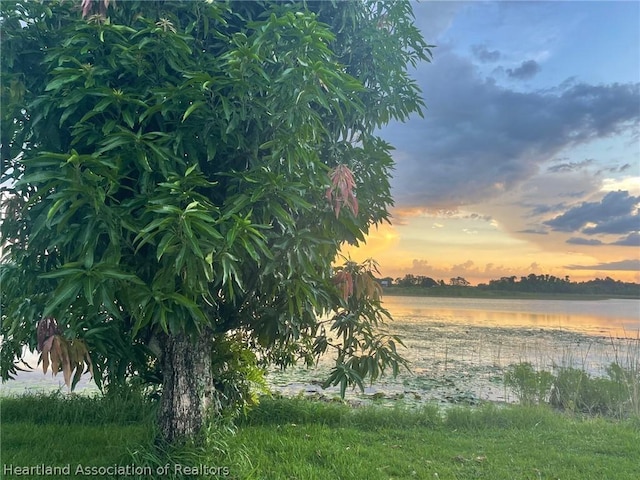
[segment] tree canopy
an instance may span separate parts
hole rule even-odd
[[[75,382],[84,368],[90,367],[99,386],[116,386],[135,376],[163,382],[163,389],[171,389],[167,377],[177,339],[185,339],[180,349],[203,349],[212,364],[212,380],[225,399],[246,400],[251,377],[245,367],[254,363],[288,366],[299,360],[311,363],[328,349],[336,352],[336,366],[326,384],[363,384],[365,378],[375,379],[386,367],[397,369],[402,363],[393,339],[376,328],[389,316],[380,304],[373,263],[333,266],[342,244],[362,242],[370,227],[389,218],[391,149],[375,132],[392,119],[403,120],[423,107],[419,89],[407,70],[431,54],[414,24],[409,2],[136,1],[112,3],[86,0],[79,3],[2,1],[2,228],[2,310],[0,371],[4,380],[15,374],[23,346],[40,350],[54,371],[63,370],[66,382]]]

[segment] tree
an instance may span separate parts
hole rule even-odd
[[[438,282],[432,278],[431,277],[421,276],[420,279],[420,286],[424,288],[429,288],[433,287],[438,286]]]
[[[455,277],[450,279],[450,285],[453,286],[461,286],[466,287],[470,285],[470,281],[469,283],[465,278],[461,277]]]
[[[417,285],[417,278],[412,274],[405,274],[405,276],[401,278],[396,279],[396,284],[399,286],[404,287],[408,287]]]
[[[391,368],[395,373],[404,361],[396,350],[397,339],[384,334],[379,327],[389,316],[380,303],[373,262],[332,267],[342,243],[359,244],[371,226],[389,218],[391,149],[374,131],[391,120],[403,120],[423,107],[416,83],[408,76],[408,67],[430,58],[430,50],[413,24],[410,2],[227,2],[131,1],[112,5],[84,0],[80,6],[71,2],[2,2],[2,228],[2,345],[0,365],[3,381],[15,375],[23,346],[40,350],[44,369],[62,370],[70,386],[89,368],[101,388],[115,388],[136,377],[161,382],[160,430],[164,440],[173,441],[196,434],[210,412],[219,414],[225,405],[246,402],[259,364],[287,366],[301,360],[310,364],[326,351],[336,351],[336,364],[325,385],[359,385]]]
[[[385,277],[377,279],[378,283],[383,287],[388,287],[393,285],[394,283],[394,279],[391,277]]]

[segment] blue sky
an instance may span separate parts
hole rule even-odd
[[[366,247],[350,252],[356,259],[372,255],[380,262],[383,274],[393,276],[411,273],[446,279],[461,275],[475,283],[502,276],[542,273],[569,275],[575,280],[608,276],[624,280],[640,281],[640,140],[640,2],[422,2],[413,4],[416,22],[428,42],[435,45],[433,62],[420,65],[415,73],[428,107],[423,120],[417,117],[403,124],[392,124],[380,133],[395,146],[396,169],[392,183],[395,202],[393,224],[373,231]]]

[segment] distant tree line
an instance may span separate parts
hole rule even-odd
[[[591,294],[636,296],[640,295],[640,284],[615,280],[609,277],[579,282],[572,282],[568,276],[562,277],[546,274],[537,275],[532,273],[521,277],[513,276],[490,280],[488,284],[482,283],[474,287],[464,277],[453,277],[446,281],[441,279],[437,280],[427,276],[407,274],[403,277],[394,278],[388,277],[377,279],[383,287],[397,286],[402,287],[432,288],[437,287],[466,287],[486,291],[541,293],[576,294]]]

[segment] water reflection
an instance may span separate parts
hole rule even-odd
[[[640,360],[640,300],[578,301],[500,300],[386,296],[383,303],[395,319],[388,324],[391,332],[401,336],[406,346],[399,351],[410,363],[412,373],[403,371],[397,379],[386,377],[366,389],[366,394],[405,395],[409,398],[450,402],[450,398],[467,397],[497,401],[517,401],[502,382],[505,369],[518,362],[529,362],[537,369],[552,371],[558,367],[573,367],[582,369],[593,375],[607,376],[606,368],[614,361],[624,367]],[[294,395],[312,392],[337,396],[337,387],[322,391],[317,385],[327,378],[335,360],[328,356],[321,359],[316,369],[293,368],[286,372],[272,371],[267,378],[274,391]],[[44,376],[41,370],[34,372],[21,372],[16,381],[2,385],[3,391],[19,393],[33,389],[65,388],[60,377]],[[97,387],[84,376],[79,388],[91,391]],[[346,397],[359,399],[366,398],[350,390]],[[37,356],[32,356],[33,365],[37,364]]]
[[[426,297],[385,296],[384,305],[392,315],[395,321],[401,323],[422,323],[431,321],[462,325],[525,328],[542,328],[568,331],[588,335],[618,338],[637,338],[640,331],[640,300],[622,299],[595,301],[482,299]]]

